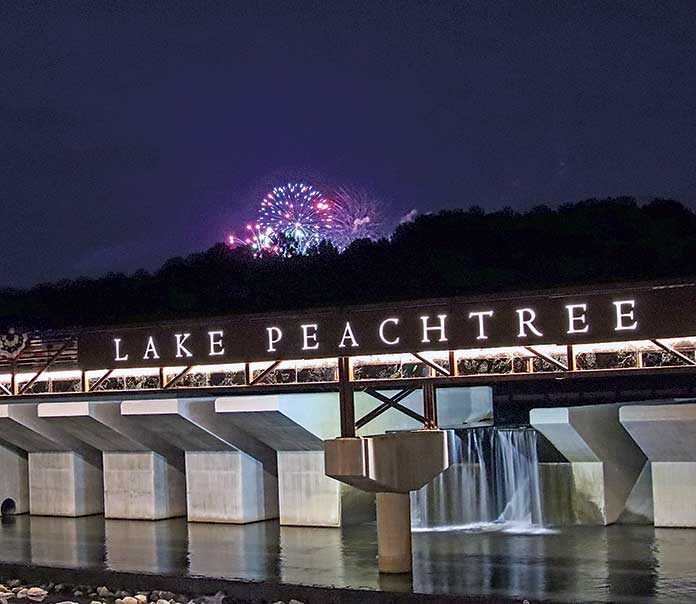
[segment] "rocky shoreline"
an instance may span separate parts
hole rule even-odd
[[[17,578],[0,578],[0,604],[27,604],[31,603],[50,604],[251,604],[250,600],[228,597],[223,591],[212,595],[177,594],[164,590],[130,591],[106,586],[74,585],[66,583],[56,583],[50,582],[38,585],[28,584]],[[278,600],[270,604],[305,604],[298,600],[292,599],[288,601]]]

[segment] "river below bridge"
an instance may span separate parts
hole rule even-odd
[[[496,531],[446,531],[413,533],[414,576],[379,576],[376,567],[376,531],[373,524],[341,529],[282,527],[272,521],[246,525],[197,524],[178,519],[153,522],[105,520],[100,516],[75,519],[19,516],[0,524],[0,561],[24,564],[279,582],[295,584],[475,595],[504,595],[532,601],[657,603],[696,602],[696,529],[659,529],[645,526],[577,527],[541,534],[514,534]]]

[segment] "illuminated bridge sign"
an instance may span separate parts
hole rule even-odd
[[[499,297],[463,298],[328,309],[289,314],[250,315],[148,326],[108,328],[81,333],[78,342],[78,363],[81,370],[144,367],[180,366],[373,355],[382,354],[556,344],[567,345],[692,336],[696,334],[696,285],[649,286]]]

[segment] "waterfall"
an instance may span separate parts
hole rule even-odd
[[[542,515],[536,432],[529,428],[503,428],[487,427],[448,432],[451,466],[427,485],[412,495],[412,523],[414,530],[503,530],[511,532],[538,532],[542,523]]]

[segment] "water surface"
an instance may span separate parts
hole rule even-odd
[[[280,527],[276,521],[245,525],[198,524],[179,519],[154,522],[105,520],[100,516],[76,519],[20,516],[0,526],[0,561],[28,564],[202,576],[218,578],[276,581],[313,585],[350,587],[431,593],[500,594],[533,601],[548,598],[570,602],[624,602],[634,604],[696,602],[696,530],[629,526],[563,528],[554,533],[520,534],[498,531],[443,531],[419,532],[413,534],[414,576],[379,576],[376,567],[376,533],[374,524],[340,529],[320,528]]]

